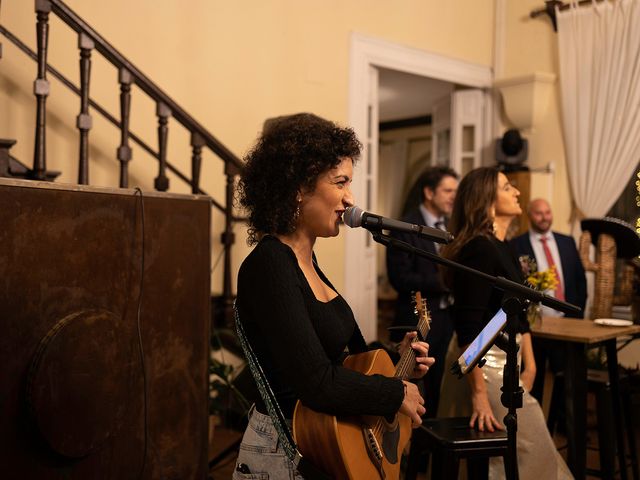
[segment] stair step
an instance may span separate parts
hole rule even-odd
[[[28,179],[32,178],[30,169],[24,164],[10,154],[10,149],[15,145],[17,141],[13,139],[0,139],[0,177],[7,177]],[[47,171],[45,174],[47,181],[54,181],[56,177],[60,175],[60,172],[56,171]]]

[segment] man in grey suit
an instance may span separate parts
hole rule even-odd
[[[426,302],[431,315],[431,327],[426,339],[430,346],[429,354],[437,360],[424,377],[424,393],[426,417],[435,417],[438,405],[440,386],[445,367],[444,363],[448,346],[452,336],[453,328],[450,311],[451,300],[449,290],[444,284],[437,265],[430,260],[391,248],[387,252],[387,269],[390,282],[398,294],[394,327],[414,329],[417,321],[411,301],[411,293],[419,291]],[[409,223],[424,225],[435,228],[446,229],[446,221],[452,210],[458,184],[457,174],[450,167],[434,166],[426,169],[415,183],[420,190],[421,200],[419,204],[409,206],[409,210],[402,220]],[[430,240],[408,233],[392,232],[393,236],[415,247],[436,254],[439,250],[439,245]],[[405,332],[396,330],[390,334],[391,341],[401,341]]]

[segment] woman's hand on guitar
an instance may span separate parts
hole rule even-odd
[[[412,428],[416,428],[421,425],[422,421],[421,417],[425,414],[426,410],[424,406],[424,400],[420,394],[416,385],[407,381],[403,381],[405,392],[404,400],[398,412],[408,416],[412,422]]]
[[[413,371],[410,375],[410,378],[415,379],[422,378],[427,372],[430,366],[432,366],[435,362],[435,358],[428,356],[429,345],[425,342],[417,341],[413,341],[417,335],[417,331],[412,332],[408,332],[399,346],[399,354],[402,356],[408,348],[412,348],[416,354],[416,365]]]

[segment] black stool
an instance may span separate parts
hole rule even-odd
[[[411,441],[416,442],[412,447],[412,453],[408,461],[405,480],[415,480],[417,476],[417,469],[420,457],[425,451],[431,453],[432,463],[432,479],[458,479],[459,459],[466,458],[468,463],[468,480],[483,479],[488,478],[488,458],[496,456],[506,457],[508,448],[507,443],[507,435],[506,431],[481,432],[469,427],[469,417],[456,417],[452,418],[443,418],[425,419],[420,427],[414,430]]]
[[[633,429],[633,410],[631,404],[631,397],[634,384],[640,383],[640,375],[636,373],[628,373],[620,370],[619,381],[622,409],[621,413],[627,436],[628,452],[624,445],[618,445],[613,412],[614,406],[608,372],[604,370],[589,369],[587,373],[587,391],[595,393],[598,437],[598,446],[600,466],[599,470],[587,469],[588,474],[607,479],[614,479],[616,472],[616,452],[620,449],[618,456],[624,458],[624,465],[619,465],[619,469],[625,469],[631,466],[634,480],[640,480],[638,460],[638,453],[635,443],[635,437]],[[563,373],[558,373],[554,381],[554,388],[551,403],[552,407],[563,399],[555,398],[557,388],[564,379]],[[557,420],[556,416],[550,411],[548,422],[549,431],[553,434]],[[619,438],[625,439],[622,433]]]

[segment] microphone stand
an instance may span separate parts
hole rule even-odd
[[[519,370],[517,362],[517,355],[518,347],[516,340],[519,314],[523,311],[528,302],[540,302],[555,309],[570,313],[579,313],[580,309],[576,306],[559,300],[500,276],[493,276],[415,247],[407,243],[384,234],[379,230],[370,230],[375,241],[385,246],[398,249],[413,255],[417,255],[428,259],[436,263],[461,271],[469,273],[483,279],[506,293],[507,297],[503,302],[502,308],[507,315],[506,334],[501,332],[494,343],[500,348],[506,352],[507,357],[504,369],[501,403],[509,410],[503,421],[507,429],[507,455],[505,459],[505,472],[508,480],[518,480],[517,447],[517,409],[522,407],[523,390],[519,385]]]

